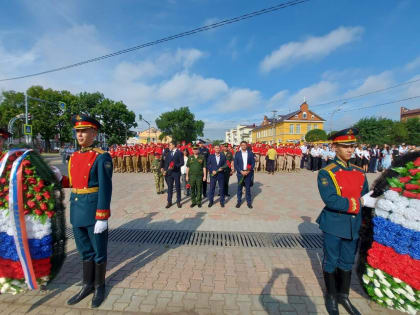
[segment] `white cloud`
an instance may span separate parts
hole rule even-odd
[[[231,89],[227,95],[217,104],[217,108],[222,112],[231,112],[248,110],[254,108],[262,103],[262,99],[259,91],[247,89]]]
[[[288,90],[282,90],[280,91],[271,97],[269,101],[267,106],[270,107],[277,106],[282,102],[284,101],[289,92]]]
[[[418,81],[409,85],[408,85],[403,93],[404,97],[408,98],[409,97],[419,96],[420,94],[420,81]],[[419,74],[406,81],[409,81],[420,80],[420,74]]]
[[[411,71],[415,69],[420,67],[420,56],[418,56],[418,57],[414,59],[414,60],[410,62],[405,65],[404,69],[408,71]]]
[[[286,104],[292,108],[296,108],[306,99],[310,108],[311,104],[315,104],[319,102],[323,102],[332,98],[335,96],[338,89],[338,84],[327,81],[320,81],[320,82],[304,88],[299,91],[288,98],[288,102]]]
[[[386,88],[392,85],[394,82],[391,71],[386,71],[376,75],[372,75],[366,78],[360,86],[355,89],[348,91],[344,94],[344,97],[351,97],[359,95],[373,91]]]
[[[363,32],[363,28],[358,26],[359,27],[340,27],[323,36],[317,37],[310,37],[304,41],[296,42],[291,42],[284,44],[278,49],[274,51],[269,55],[264,58],[260,65],[260,70],[265,73],[269,72],[276,68],[287,65],[293,62],[297,62],[303,60],[308,60],[316,58],[325,57],[340,47],[350,43],[359,39]]]

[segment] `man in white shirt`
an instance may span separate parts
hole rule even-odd
[[[234,167],[237,173],[238,182],[237,199],[237,203],[236,208],[239,208],[241,206],[242,192],[242,187],[245,186],[246,190],[246,197],[248,208],[252,209],[251,190],[250,188],[253,182],[254,170],[255,164],[255,160],[254,155],[251,150],[248,150],[247,142],[242,141],[240,145],[241,146],[241,150],[235,154],[234,163]]]

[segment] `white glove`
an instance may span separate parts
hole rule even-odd
[[[51,166],[51,169],[53,172],[58,181],[58,182],[62,182],[61,181],[63,177],[63,175],[62,175],[60,170],[55,166]]]
[[[97,220],[97,222],[95,224],[94,230],[94,234],[99,234],[105,231],[108,227],[107,220]]]
[[[370,196],[373,194],[373,190],[371,191],[368,192],[368,193],[361,197],[362,205],[363,206],[372,208],[376,208],[375,207],[377,201],[377,198],[374,198]]]

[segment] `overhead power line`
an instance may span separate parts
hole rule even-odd
[[[277,5],[249,13],[236,17],[211,24],[188,31],[169,36],[153,41],[142,44],[105,55],[97,57],[76,63],[40,72],[31,74],[1,79],[0,82],[22,79],[60,71],[81,66],[90,63],[99,61],[113,57],[159,44],[176,39],[188,36],[220,27],[265,14],[310,1],[311,0],[294,0],[290,1],[284,2]]]
[[[393,89],[402,86],[415,83],[420,81],[420,78],[415,80],[400,83],[393,86],[381,89],[374,90],[358,95],[352,97],[339,99],[323,103],[312,105],[311,104],[311,108],[313,107],[317,107],[325,105],[327,105],[340,102],[348,102],[351,100],[362,97],[381,92]]]
[[[364,109],[372,108],[374,107],[378,107],[391,104],[397,103],[414,99],[420,98],[420,94],[419,96],[415,96],[403,99],[401,99],[393,101],[377,104],[361,107],[348,109],[346,110],[340,111],[341,113]],[[327,115],[332,113],[333,112],[331,112],[323,114],[323,115]]]

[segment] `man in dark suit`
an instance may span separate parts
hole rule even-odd
[[[184,162],[183,154],[176,148],[176,144],[172,141],[169,145],[169,151],[166,152],[163,159],[162,158],[161,170],[165,177],[166,182],[168,187],[168,193],[166,209],[172,206],[172,202],[173,186],[175,182],[175,186],[177,197],[177,204],[178,208],[181,208],[181,192],[180,179],[181,173],[180,169]]]
[[[206,142],[203,140],[199,139],[199,154],[203,156],[205,159],[205,161],[207,161],[209,157],[210,153],[208,148],[205,145]],[[203,187],[202,189],[203,197],[207,197],[207,181],[203,181]],[[207,174],[203,174],[206,175],[207,177]]]
[[[242,141],[240,145],[241,148],[240,151],[236,152],[234,162],[234,167],[237,173],[238,182],[237,197],[237,201],[236,208],[239,208],[241,204],[242,194],[242,186],[245,186],[246,190],[246,196],[247,204],[250,209],[252,208],[251,193],[251,185],[253,180],[255,163],[255,159],[254,155],[251,150],[248,150],[247,141]]]
[[[211,155],[207,161],[207,167],[210,177],[210,183],[209,202],[208,207],[211,207],[213,204],[216,184],[217,182],[219,186],[220,202],[221,207],[224,207],[225,196],[224,191],[224,179],[225,181],[224,171],[227,166],[226,161],[226,156],[220,152],[220,146],[218,145],[214,147],[215,153]]]

